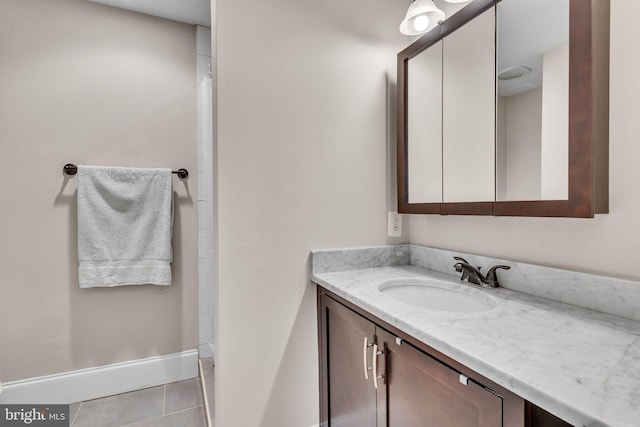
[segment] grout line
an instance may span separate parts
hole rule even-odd
[[[182,409],[172,412],[165,414],[165,416],[167,416],[177,414],[183,412],[189,411],[194,409],[203,408],[203,405],[198,405],[200,406],[196,406],[188,408]]]
[[[205,412],[206,417],[207,427],[213,427],[212,420],[211,422],[210,408],[209,408],[207,392],[205,383],[203,367],[202,366],[202,359],[199,359],[198,362],[200,377],[200,382],[203,396],[203,400]]]
[[[167,416],[180,413],[199,408],[203,407],[201,406],[197,406],[197,407],[181,410],[167,414],[168,415],[163,415],[159,417],[151,417],[143,420],[137,421],[134,422],[120,427],[128,427],[133,426],[140,423],[140,422],[155,421],[166,418]]]
[[[78,407],[78,411],[77,409],[76,413],[70,423],[70,426],[73,426],[78,415],[79,414],[83,404],[81,401]]]
[[[176,414],[203,407],[201,406],[197,406],[197,407],[181,410],[174,412],[158,417],[152,417],[121,426],[119,427],[130,427],[135,425],[139,425],[139,423],[144,422],[159,421],[157,420],[166,419],[168,416]]]
[[[163,401],[162,416],[167,415],[165,414],[166,402],[166,389],[167,385],[165,384],[163,387]]]
[[[199,406],[193,406],[190,408],[178,409],[177,411],[169,412],[168,412],[164,415],[171,415],[176,414],[180,412],[189,411],[193,409],[196,409],[204,407],[201,405],[197,405]]]

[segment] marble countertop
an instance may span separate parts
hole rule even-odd
[[[329,272],[313,271],[311,280],[322,286],[529,401],[574,425],[581,426],[640,426],[640,322],[575,306],[504,288],[490,290],[463,283],[455,276],[412,265],[397,265]],[[417,308],[385,297],[378,289],[379,284],[392,279],[425,277],[444,279],[463,292],[470,287],[488,293],[498,304],[491,310],[472,313],[456,313]]]

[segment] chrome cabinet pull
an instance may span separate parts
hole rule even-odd
[[[376,357],[377,351],[377,344],[373,344],[373,350],[372,354],[373,358],[373,370],[374,386],[377,390],[378,387],[377,382],[377,355]]]
[[[367,359],[367,355],[368,339],[365,335],[364,339],[363,348],[363,361],[364,375],[366,380],[370,379],[369,378],[368,376]]]
[[[382,375],[378,376],[377,373],[377,358],[378,356],[383,354],[385,352],[383,351],[378,352],[378,348],[377,344],[374,344],[372,353],[373,359],[373,378],[374,386],[377,390],[378,388],[378,381],[379,379],[383,379],[385,377]]]

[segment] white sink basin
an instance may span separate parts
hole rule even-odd
[[[379,290],[383,295],[400,302],[417,307],[433,310],[452,312],[477,312],[490,310],[497,305],[496,300],[485,291],[478,289],[474,289],[465,285],[456,285],[445,281],[434,279],[398,279],[386,281],[379,286]]]

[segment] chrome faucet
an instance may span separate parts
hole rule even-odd
[[[475,267],[470,264],[463,258],[457,256],[453,258],[458,262],[453,266],[457,272],[462,273],[460,280],[479,285],[486,288],[497,288],[500,286],[497,278],[496,269],[503,269],[507,270],[511,267],[504,265],[497,265],[490,268],[486,276],[486,278],[480,271],[481,267]]]

